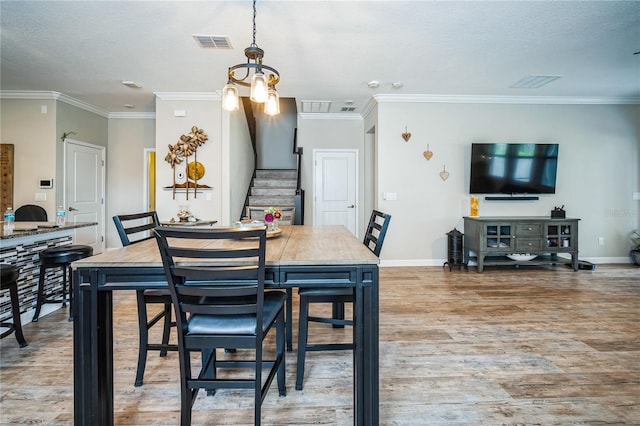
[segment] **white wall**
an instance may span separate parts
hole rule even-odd
[[[305,192],[305,224],[314,224],[313,211],[313,149],[359,149],[358,179],[360,183],[358,208],[358,220],[360,232],[364,233],[364,216],[368,219],[371,212],[363,212],[364,194],[362,187],[365,171],[365,158],[363,154],[364,146],[364,131],[362,118],[351,115],[347,115],[343,118],[333,115],[315,117],[308,114],[298,114],[298,146],[303,147],[301,184]]]
[[[146,211],[147,207],[144,203],[145,194],[144,179],[145,148],[155,148],[155,119],[121,119],[111,118],[109,122],[108,132],[109,138],[107,153],[106,204],[105,226],[106,230],[106,248],[120,247],[121,243],[113,223],[112,216],[120,214],[131,214]]]
[[[632,201],[632,192],[640,190],[640,178],[638,171],[640,148],[640,105],[540,105],[421,103],[382,102],[378,106],[376,134],[378,147],[377,177],[378,181],[377,204],[381,210],[393,214],[382,258],[393,264],[441,265],[446,259],[446,233],[455,227],[462,231],[462,216],[468,215],[468,185],[471,142],[548,142],[560,144],[556,195],[542,195],[539,201],[486,201],[481,197],[480,216],[509,215],[547,215],[554,206],[564,205],[568,216],[580,218],[579,248],[581,259],[622,261],[626,258],[629,247],[627,236],[630,231],[639,227],[638,201]],[[397,201],[382,200],[383,192],[397,192]],[[429,162],[422,154],[428,144],[434,155]],[[400,136],[406,127],[413,137],[406,143]],[[438,176],[445,166],[450,175],[445,182]],[[605,246],[598,245],[598,237],[605,237]]]
[[[227,176],[229,167],[228,140],[223,138],[223,134],[228,134],[228,117],[224,120],[219,96],[213,93],[210,94],[157,94],[156,103],[156,206],[160,221],[167,221],[175,217],[181,205],[188,205],[191,212],[198,218],[206,220],[217,220],[222,224],[229,224],[229,188],[227,180],[223,180],[223,176]],[[208,133],[208,141],[197,150],[197,161],[205,166],[205,176],[199,183],[209,185],[213,190],[202,191],[195,199],[191,190],[188,201],[185,192],[177,193],[173,200],[172,191],[164,188],[173,185],[173,170],[165,160],[169,145],[174,145],[182,135],[190,132],[193,125]],[[196,161],[192,155],[188,160],[176,166],[176,171],[185,171],[186,162]],[[185,111],[186,117],[175,116],[174,111]]]
[[[230,123],[229,146],[229,183],[230,207],[231,211],[230,216],[232,222],[240,219],[243,215],[244,204],[253,173],[254,167],[254,153],[243,107],[235,113],[228,114]]]
[[[57,102],[51,99],[41,100],[3,99],[0,102],[0,142],[14,145],[14,210],[23,204],[34,204],[42,206],[47,212],[49,220],[54,220],[56,208],[56,189],[39,189],[39,179],[56,179],[56,110]],[[35,201],[35,193],[44,193],[47,197],[46,201]],[[47,112],[42,112],[45,107]]]

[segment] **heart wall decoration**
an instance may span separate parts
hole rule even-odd
[[[404,131],[401,135],[405,142],[408,142],[411,137],[411,133],[408,132],[406,126],[405,128],[405,133]]]
[[[447,172],[444,165],[443,164],[443,169],[439,174],[442,180],[445,181],[447,180],[449,176],[449,172]]]
[[[433,152],[429,149],[429,145],[427,145],[427,151],[426,149],[423,153],[424,158],[428,161],[429,160],[433,157]]]

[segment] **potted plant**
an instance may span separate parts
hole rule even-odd
[[[630,256],[635,264],[640,265],[640,231],[636,230],[631,233],[630,237],[632,244],[632,248],[630,251]]]

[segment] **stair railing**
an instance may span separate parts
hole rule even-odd
[[[294,129],[293,148],[293,154],[297,156],[297,168],[296,189],[294,199],[295,213],[293,223],[295,225],[304,225],[304,191],[301,187],[301,179],[302,163],[303,147],[298,147],[297,142],[297,128]]]

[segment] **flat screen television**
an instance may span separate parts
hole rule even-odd
[[[470,181],[470,194],[555,194],[558,154],[558,144],[514,143],[472,143]]]

